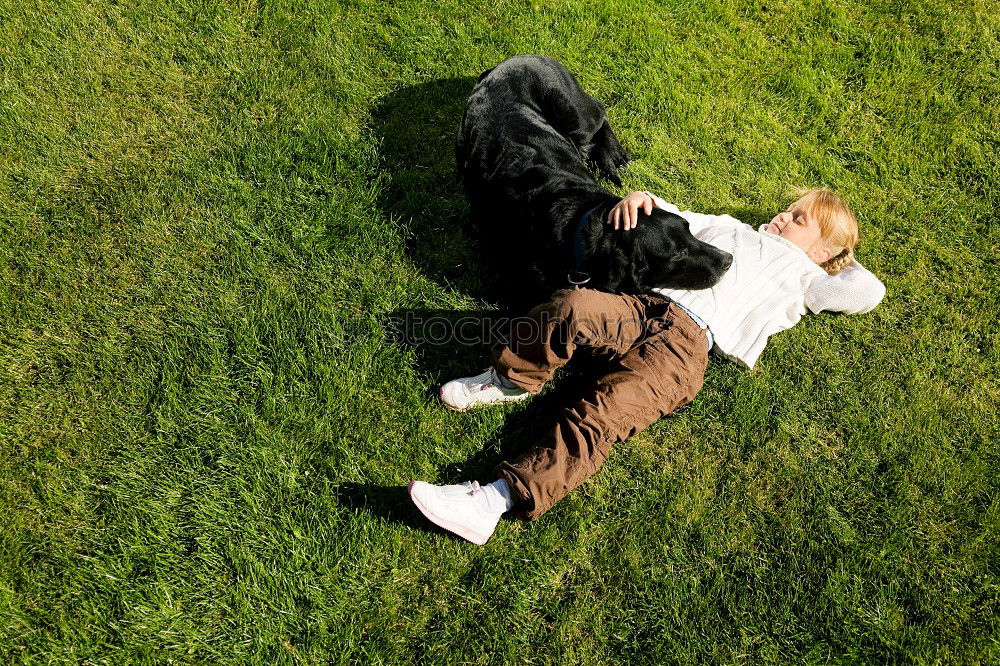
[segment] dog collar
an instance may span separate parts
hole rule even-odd
[[[583,231],[596,207],[594,207],[584,212],[576,226],[573,242],[574,268],[567,275],[568,282],[575,286],[580,286],[586,284],[591,281],[591,276],[587,271],[585,245]]]

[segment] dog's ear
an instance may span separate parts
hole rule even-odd
[[[683,265],[688,253],[687,248],[681,244],[671,240],[669,236],[648,237],[646,242],[636,247],[630,268],[630,276],[636,291],[644,291],[661,286],[676,279],[675,273],[679,266]]]
[[[647,259],[643,254],[636,254],[633,259],[628,268],[628,274],[634,290],[638,292],[646,290],[653,285],[648,284],[649,266]]]
[[[608,258],[607,265],[605,288],[609,291],[614,292],[620,291],[624,284],[630,269],[628,260],[624,253],[616,249],[611,257]]]

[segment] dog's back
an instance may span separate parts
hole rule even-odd
[[[571,188],[599,188],[584,162],[590,162],[607,176],[617,182],[617,168],[627,161],[627,155],[610,129],[602,104],[582,90],[572,74],[556,61],[538,56],[518,56],[507,60],[482,75],[470,96],[456,146],[458,171],[470,200],[500,198],[508,204],[536,198],[540,191]]]

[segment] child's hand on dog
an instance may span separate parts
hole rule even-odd
[[[647,192],[637,192],[631,193],[612,208],[608,215],[607,224],[613,224],[616,231],[620,228],[627,231],[636,227],[638,222],[638,213],[640,206],[646,215],[650,215],[654,204],[652,198]]]

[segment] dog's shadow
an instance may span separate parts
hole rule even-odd
[[[387,94],[378,100],[372,118],[372,129],[379,143],[383,168],[390,179],[378,197],[378,203],[386,218],[399,220],[404,233],[407,254],[423,274],[441,284],[450,285],[465,294],[482,298],[487,294],[477,267],[478,258],[474,235],[469,227],[467,203],[456,178],[455,142],[468,97],[476,81],[476,77],[468,76],[433,80],[404,87]]]

